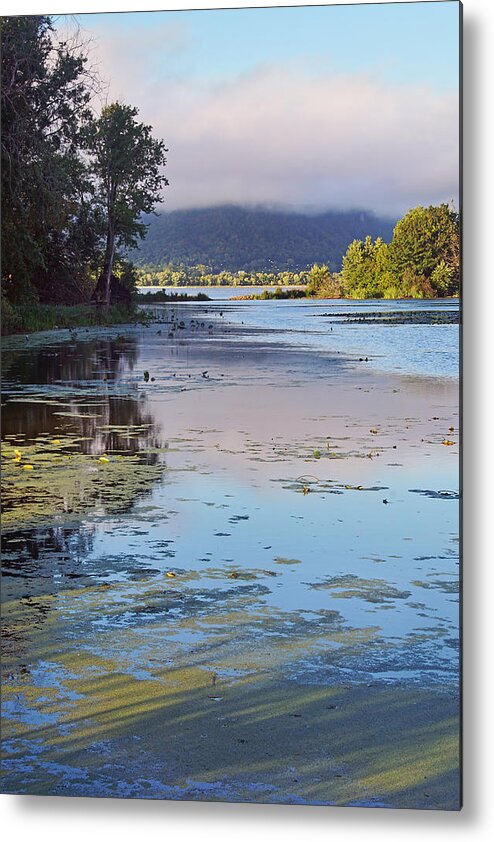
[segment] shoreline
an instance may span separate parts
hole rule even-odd
[[[138,297],[133,306],[138,308],[134,310],[132,321],[129,321],[129,310],[118,305],[112,305],[108,311],[90,304],[72,305],[42,305],[38,304],[34,307],[13,308],[13,314],[9,317],[12,321],[2,324],[2,339],[22,334],[29,335],[56,330],[82,330],[86,328],[109,327],[116,325],[141,324],[143,316],[143,308],[158,304],[187,304],[248,301],[277,301],[332,302],[353,303],[373,301],[387,304],[407,302],[421,304],[426,303],[457,302],[461,305],[461,300],[448,298],[422,299],[405,298],[395,299],[367,299],[311,297],[298,294],[285,296],[280,294],[233,296],[225,299],[208,297],[206,293],[193,294],[161,292],[143,293],[144,288],[138,288],[137,293]],[[204,290],[223,289],[223,287],[204,287]],[[140,295],[150,300],[139,300]],[[459,323],[459,315],[454,323]]]

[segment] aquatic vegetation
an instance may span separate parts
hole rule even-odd
[[[342,483],[329,479],[319,479],[315,477],[303,476],[293,480],[272,480],[283,483],[283,489],[297,492],[306,495],[310,493],[329,494],[341,495],[346,491],[375,492],[384,490],[388,490],[388,486],[377,485],[371,486],[355,485]]]
[[[426,589],[437,589],[448,594],[459,594],[459,579],[448,579],[448,580],[432,579],[432,578],[428,581],[413,580],[412,585]]]
[[[127,511],[139,496],[149,492],[155,483],[163,477],[164,463],[147,464],[146,456],[138,453],[119,454],[112,458],[105,454],[94,460],[93,456],[82,451],[79,437],[63,437],[56,446],[46,437],[41,436],[23,448],[23,458],[29,461],[22,465],[23,470],[19,471],[20,462],[12,462],[10,447],[2,448],[3,476],[3,529],[23,526],[64,521],[98,508],[108,512]]]
[[[437,491],[425,489],[409,489],[409,493],[415,493],[432,499],[453,500],[460,500],[460,495],[458,492],[449,490],[441,490]]]
[[[286,558],[277,556],[274,560],[276,564],[285,565],[296,565],[301,563],[300,559]]]
[[[317,590],[326,589],[332,591],[333,598],[358,598],[372,603],[383,604],[391,602],[397,599],[408,599],[411,595],[411,591],[403,591],[398,589],[385,580],[381,579],[365,579],[353,574],[347,574],[328,578],[320,582],[311,583],[310,587]]]
[[[8,432],[4,453],[6,517],[5,691],[7,787],[35,791],[185,798],[214,797],[352,803],[358,798],[406,804],[444,801],[444,778],[456,771],[455,642],[456,597],[452,590],[457,555],[440,555],[446,539],[434,533],[424,547],[424,537],[438,509],[452,532],[456,505],[430,502],[427,497],[453,500],[452,492],[427,492],[435,480],[430,470],[406,474],[418,456],[420,436],[400,408],[391,420],[379,407],[382,434],[374,440],[367,430],[377,420],[369,397],[352,389],[319,390],[316,402],[300,377],[291,415],[272,426],[270,412],[280,412],[284,384],[293,382],[289,353],[269,381],[279,389],[272,403],[255,380],[250,409],[219,391],[219,358],[170,347],[165,330],[139,339],[138,352],[118,365],[114,330],[107,354],[98,339],[93,357],[81,342],[56,383],[56,357],[62,341],[42,353],[37,368],[26,366],[23,346],[9,369]],[[455,413],[440,404],[428,405],[425,421],[438,412],[434,458],[448,464],[440,483],[455,488],[450,455],[437,446]],[[386,458],[367,460],[390,449],[393,435],[399,443],[403,470],[390,469]],[[224,354],[225,384],[242,385],[252,374],[228,367]],[[49,382],[36,380],[52,350],[54,359]],[[178,394],[189,367],[196,396]],[[157,375],[153,390],[143,384],[143,370]],[[292,761],[302,734],[304,764]],[[389,500],[399,505],[382,508],[384,483]],[[415,527],[410,512],[419,512],[420,530]],[[155,431],[162,423],[168,445]],[[363,411],[352,417],[353,400]],[[164,363],[165,348],[176,356]],[[244,778],[237,780],[240,756]],[[369,779],[371,795],[360,784]],[[418,554],[435,553],[424,562]],[[165,476],[165,453],[171,466]],[[319,476],[299,472],[317,469]]]

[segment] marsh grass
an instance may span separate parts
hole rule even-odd
[[[108,308],[99,307],[89,304],[71,305],[41,304],[37,303],[17,305],[2,303],[2,334],[6,335],[16,333],[31,333],[59,328],[69,328],[103,326],[121,324],[137,321],[142,321],[146,317],[134,307],[129,308],[121,305],[114,305]]]

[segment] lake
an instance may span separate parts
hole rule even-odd
[[[218,300],[148,306],[156,321],[146,325],[64,331],[9,338],[4,342],[4,558],[2,595],[5,644],[3,690],[6,791],[185,799],[414,806],[452,809],[458,803],[459,507],[458,302],[236,301]],[[380,770],[383,765],[402,782],[397,788]]]

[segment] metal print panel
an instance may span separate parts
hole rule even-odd
[[[448,1],[410,3],[2,18],[3,638],[2,680],[3,793],[450,810],[460,809],[459,573],[460,71],[461,3]]]

